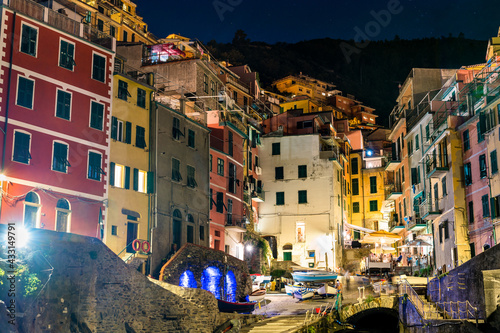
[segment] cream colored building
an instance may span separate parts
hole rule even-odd
[[[306,135],[282,136],[263,136],[260,153],[262,172],[261,179],[265,185],[266,199],[259,207],[259,222],[256,228],[261,236],[276,236],[279,261],[291,261],[305,267],[330,269],[341,265],[341,249],[340,244],[343,214],[341,207],[344,200],[342,188],[342,171],[339,162],[339,148],[333,140],[324,140],[316,133]]]

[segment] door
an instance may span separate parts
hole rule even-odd
[[[134,251],[132,247],[132,243],[137,237],[138,224],[136,223],[131,222],[127,222],[127,250],[125,250],[129,253],[134,253],[137,251]]]
[[[68,222],[68,214],[67,212],[59,211],[58,209],[57,214],[56,227],[56,231],[61,232],[67,232]]]
[[[438,187],[438,183],[435,183],[434,186],[434,198],[435,204],[434,211],[439,211],[439,204]]]
[[[24,227],[27,228],[35,228],[36,226],[37,217],[38,213],[38,206],[25,205],[24,223]]]

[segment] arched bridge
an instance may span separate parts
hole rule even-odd
[[[378,317],[382,315],[394,318],[398,322],[398,298],[395,296],[382,296],[384,297],[368,298],[359,303],[344,306],[340,312],[340,318],[342,322],[354,324],[365,321],[369,317],[376,316]]]

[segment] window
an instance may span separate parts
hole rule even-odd
[[[300,190],[302,191],[298,191],[298,203],[300,204],[307,203],[307,190]]]
[[[214,96],[215,96],[216,92],[215,94],[216,89],[215,87],[215,83],[214,81],[210,81],[210,87],[211,95]]]
[[[299,165],[298,168],[298,178],[307,178],[307,165]]]
[[[212,172],[213,158],[212,154],[210,154],[209,163],[209,171]]]
[[[22,24],[22,29],[21,44],[20,51],[22,52],[36,57],[37,45],[37,39],[38,31],[37,29],[32,27],[25,24]]]
[[[133,172],[134,174],[133,185],[133,189],[136,191],[143,193],[148,193],[147,187],[148,177],[148,173],[145,171],[134,168]]]
[[[111,128],[111,138],[118,141],[130,143],[130,139],[126,137],[128,136],[127,135],[130,129],[131,125],[129,122],[126,122],[126,134],[124,139],[124,126],[123,121],[119,120],[115,117],[112,117]],[[130,136],[129,134],[128,137]]]
[[[90,127],[99,130],[103,130],[104,107],[102,104],[92,101],[91,104],[90,126]]]
[[[228,191],[234,194],[236,194],[236,190],[237,182],[238,181],[236,177],[236,165],[233,165],[235,164],[229,162],[228,168],[229,176]]]
[[[487,155],[483,154],[479,156],[480,175],[481,178],[485,178],[487,176],[486,163],[486,156]]]
[[[372,176],[371,178],[370,176],[370,193],[377,193],[377,181],[376,176]]]
[[[403,198],[403,213],[406,217],[407,215],[407,211],[406,198]]]
[[[413,152],[413,140],[408,140],[408,145],[407,143],[408,149],[408,153],[410,156]]]
[[[278,142],[276,143],[272,143],[272,155],[280,155],[280,143]]]
[[[67,167],[71,166],[69,162],[68,161],[68,145],[63,143],[57,142],[53,142],[53,147],[52,170],[61,172],[66,173],[67,171]]]
[[[411,168],[411,177],[412,185],[419,184],[420,182],[420,170],[416,168]]]
[[[63,119],[70,120],[71,95],[72,94],[59,90],[57,90],[57,94],[56,113],[56,117],[62,118]]]
[[[178,159],[172,158],[172,180],[177,181],[181,181],[182,179],[182,177],[180,171],[180,162]]]
[[[359,195],[359,179],[355,178],[357,179],[352,179],[352,195]]]
[[[419,150],[419,136],[418,133],[415,137],[415,151]]]
[[[357,175],[358,173],[358,158],[354,158],[352,159],[351,160],[351,172],[353,175]]]
[[[129,167],[111,162],[110,165],[110,185],[116,187],[120,188],[129,189],[130,187],[130,167]]]
[[[478,121],[476,126],[477,130],[477,140],[478,142],[482,142],[484,140],[484,136],[482,132],[481,131],[481,123],[482,122]]]
[[[113,225],[111,227],[111,235],[112,235],[116,236],[117,234],[117,226]]]
[[[292,259],[292,252],[286,251],[288,252],[283,252],[283,260],[286,261],[291,261]]]
[[[115,27],[111,25],[110,28],[110,34],[111,36],[116,38],[116,29]]]
[[[470,162],[469,162],[465,164],[464,165],[464,171],[465,185],[467,186],[472,184],[471,164]]]
[[[34,81],[23,77],[19,75],[18,82],[18,86],[16,103],[17,105],[31,109],[33,109],[34,86]]]
[[[17,131],[14,131],[14,140],[13,157],[13,161],[22,163],[29,164],[29,160],[31,159],[30,151],[30,147],[31,135],[29,134]]]
[[[228,154],[229,156],[233,156],[233,134],[230,130],[228,133]]]
[[[443,197],[447,195],[446,177],[445,175],[442,179],[442,193]]]
[[[195,148],[195,132],[193,130],[189,129],[188,132],[188,146],[192,148]]]
[[[200,241],[204,241],[205,239],[205,227],[201,225],[199,227],[199,235]]]
[[[223,213],[224,211],[223,194],[222,192],[217,192],[216,197],[216,211],[219,213]]]
[[[96,80],[101,82],[105,82],[105,75],[106,69],[105,71],[106,58],[96,54],[93,54],[93,61],[92,78]]]
[[[25,197],[24,202],[24,219],[23,224],[25,228],[33,228],[37,227],[37,223],[39,219],[40,205],[40,200],[38,195],[34,192],[28,192]]]
[[[490,152],[490,156],[491,170],[491,174],[496,174],[498,171],[498,167],[497,154],[495,149],[494,151]]]
[[[463,141],[464,151],[466,151],[470,149],[470,144],[469,131],[468,129],[463,132]]]
[[[208,85],[208,75],[206,74],[204,74],[203,88],[204,92],[208,94],[209,90]]]
[[[104,29],[104,21],[100,19],[98,19],[97,22],[97,29],[102,32]]]
[[[490,216],[489,205],[489,200],[488,195],[483,195],[482,197],[482,201],[483,217],[488,217]]]
[[[248,153],[248,166],[249,170],[253,170],[252,166],[252,162],[253,158],[252,153],[250,150]]]
[[[377,200],[371,200],[369,203],[370,207],[370,211],[378,211],[378,205]]]
[[[88,163],[88,179],[90,179],[94,180],[101,181],[101,174],[105,174],[101,166],[102,154],[90,151],[89,150]]]
[[[284,178],[284,171],[283,167],[275,167],[275,179],[278,180],[283,180]]]
[[[197,183],[195,179],[195,168],[191,166],[188,165],[187,168],[187,186],[193,188],[197,187]]]
[[[124,30],[123,33],[123,41],[127,41],[128,39],[128,32]]]
[[[401,168],[401,182],[404,183],[405,181],[405,170],[403,165]]]
[[[128,82],[127,82],[120,80],[119,79],[118,86],[118,93],[117,97],[120,99],[127,101],[129,96],[130,98],[131,96],[131,95],[128,91]]]
[[[145,128],[144,128],[140,126],[136,126],[136,144],[135,142],[136,147],[141,148],[146,148],[145,133]]]
[[[183,134],[180,130],[180,121],[178,118],[174,117],[173,120],[173,137],[175,140],[179,140],[181,135],[183,135]]]
[[[470,224],[474,223],[474,213],[473,202],[472,200],[468,203],[469,213],[469,222]]]
[[[283,192],[276,192],[276,205],[284,205],[285,203],[285,193]]]
[[[359,202],[353,202],[353,213],[359,213],[360,209],[360,207]]]
[[[425,128],[425,136],[426,134],[425,140],[429,140],[430,136],[430,126],[428,123]]]
[[[219,158],[217,160],[217,174],[221,176],[224,176],[224,160]]]
[[[238,102],[238,95],[237,91],[234,91],[233,94],[233,98],[236,103]]]
[[[71,71],[73,71],[73,67],[75,66],[74,55],[75,48],[74,44],[68,42],[63,40],[61,40],[60,47],[59,62],[59,66],[63,68],[65,68]]]
[[[137,106],[141,107],[142,108],[146,108],[146,91],[140,88],[137,88]]]
[[[69,232],[69,217],[71,212],[68,200],[64,199],[60,199],[57,201],[56,208],[56,231],[61,232]]]

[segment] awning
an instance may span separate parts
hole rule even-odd
[[[348,228],[357,230],[362,231],[366,233],[372,233],[376,231],[371,229],[361,227],[359,226],[353,225],[346,222],[344,222],[344,226],[346,226]]]

